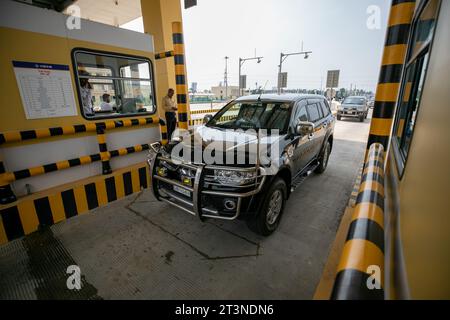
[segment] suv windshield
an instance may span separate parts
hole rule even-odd
[[[290,116],[292,103],[282,102],[258,102],[254,101],[252,102],[235,102],[230,104],[216,114],[207,124],[208,127],[215,127],[229,129],[278,129],[282,133],[286,132]]]
[[[354,97],[347,97],[343,102],[343,104],[350,104],[363,105],[365,101],[365,99],[364,98]]]

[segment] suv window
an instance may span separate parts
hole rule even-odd
[[[297,119],[301,120],[299,121],[303,121],[307,122],[308,121],[308,117],[307,112],[305,107],[301,107],[297,115]]]
[[[78,80],[78,88],[80,101],[80,105],[83,116],[88,119],[95,119],[109,117],[116,117],[154,113],[156,110],[154,95],[154,88],[151,62],[143,58],[139,58],[92,52],[84,50],[74,51],[74,58],[75,68]]]
[[[321,108],[325,117],[329,115],[331,112],[329,108],[328,103],[326,103],[326,102],[322,100],[320,103]]]
[[[215,115],[206,126],[228,129],[278,129],[282,133],[286,132],[289,121],[291,118],[292,103],[285,102],[245,101],[241,102],[237,101],[229,104]]]
[[[307,107],[308,115],[309,113],[309,118],[311,122],[316,122],[321,119],[321,115],[319,111],[319,109],[317,103],[312,103],[314,104],[309,104]]]

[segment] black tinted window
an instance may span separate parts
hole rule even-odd
[[[308,121],[308,117],[307,114],[306,109],[305,107],[301,107],[298,112],[297,115],[297,120],[299,119],[301,121]]]
[[[318,106],[315,102],[314,104],[307,105],[309,117],[311,122],[315,122],[319,120],[321,117]]]
[[[330,114],[330,110],[327,103],[325,101],[321,101],[320,103],[322,111],[323,111],[324,116],[328,116]]]

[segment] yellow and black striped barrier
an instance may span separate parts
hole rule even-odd
[[[172,50],[173,51],[168,51],[160,53],[155,54],[155,59],[157,60],[167,58],[174,56],[174,51]]]
[[[75,159],[61,161],[29,169],[20,170],[14,173],[6,172],[3,162],[0,158],[0,204],[8,204],[17,200],[11,188],[10,183],[18,179],[39,175],[58,170],[69,168],[76,165],[81,165],[97,161],[102,161],[102,171],[104,175],[111,174],[110,160],[112,156],[125,155],[137,150],[144,150],[146,145],[136,146],[109,152],[106,144],[105,131],[112,129],[126,127],[141,126],[158,123],[160,126],[162,144],[166,144],[168,140],[166,122],[155,115],[151,117],[119,120],[115,120],[77,125],[22,131],[12,131],[0,133],[0,145],[7,143],[11,143],[58,136],[72,135],[89,132],[96,132],[99,145],[100,154],[89,156],[85,156]],[[123,151],[128,150],[128,152]]]
[[[195,120],[190,120],[189,123],[190,126],[201,125],[203,124],[203,119],[193,119]],[[237,116],[233,115],[229,116],[224,116],[219,119],[219,121],[227,121],[236,119]]]
[[[190,126],[195,126],[204,124],[203,123],[203,119],[193,119],[195,120],[190,120],[189,123]]]
[[[379,143],[375,143],[370,146],[368,160],[365,165],[352,219],[337,270],[334,286],[331,298],[339,300],[384,299],[384,291],[383,287],[384,281],[384,147]]]
[[[97,128],[103,128],[106,130],[125,127],[141,126],[151,124],[155,124],[165,125],[165,122],[162,124],[158,116],[151,116],[153,117],[127,119],[121,120],[112,120],[103,122],[99,122],[76,125],[31,130],[0,132],[0,145],[7,143],[12,143],[37,139],[40,139],[52,137],[73,135],[82,133],[97,132]]]
[[[204,110],[197,110],[191,111],[191,114],[201,114],[216,113],[222,109],[206,109]]]
[[[184,43],[182,24],[181,22],[173,22],[172,25],[173,34],[174,58],[175,66],[176,86],[177,98],[178,116],[179,128],[188,130],[188,118],[189,110],[188,91],[185,62]]]
[[[391,128],[393,118],[400,85],[402,71],[407,50],[407,43],[415,6],[415,0],[392,0],[390,13],[379,79],[376,91],[375,100],[367,148],[376,142],[381,143],[386,150],[388,144]]]
[[[63,186],[57,191],[50,193],[39,193],[28,196],[12,204],[0,207],[0,244],[22,237],[38,230],[39,226],[49,226],[75,216],[85,214],[94,209],[137,192],[148,187],[149,181],[148,166],[142,163],[133,166],[115,171],[109,175],[105,175],[89,178],[78,183]]]
[[[0,182],[8,184],[18,180],[36,176],[52,172],[66,169],[101,161],[103,161],[103,156],[107,156],[110,159],[116,157],[122,156],[147,150],[150,148],[149,144],[143,144],[134,146],[106,152],[108,155],[103,155],[99,153],[72,159],[60,161],[27,169],[19,170],[12,172],[3,172],[0,176]]]

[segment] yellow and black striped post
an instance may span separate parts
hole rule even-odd
[[[184,43],[182,24],[181,22],[173,22],[172,25],[173,35],[174,57],[175,67],[176,85],[178,116],[179,127],[183,129],[188,129],[189,111],[188,91],[185,62]]]
[[[164,146],[165,145],[168,143],[168,134],[166,122],[164,120],[160,118],[159,120],[161,136],[161,142]]]
[[[97,139],[99,144],[100,158],[101,156],[102,166],[102,171],[103,175],[106,175],[112,173],[112,170],[110,164],[110,160],[111,156],[107,148],[105,132],[105,127],[101,125],[100,125],[98,126],[97,127]]]
[[[388,144],[396,103],[398,96],[402,72],[407,49],[407,45],[410,29],[415,7],[415,0],[392,0],[387,32],[386,37],[385,44],[376,95],[367,148],[376,142],[381,143],[386,150]]]
[[[12,191],[8,177],[9,176],[5,169],[4,164],[2,158],[0,158],[0,204],[7,204],[16,201],[16,197]]]
[[[169,51],[155,54],[155,60],[158,60],[174,56],[174,51],[172,50],[173,51]]]
[[[349,228],[346,240],[338,266],[333,290],[331,298],[339,300],[384,299],[384,199],[384,147],[379,143],[374,143],[370,148],[368,154],[368,160],[365,164],[356,204]]]

